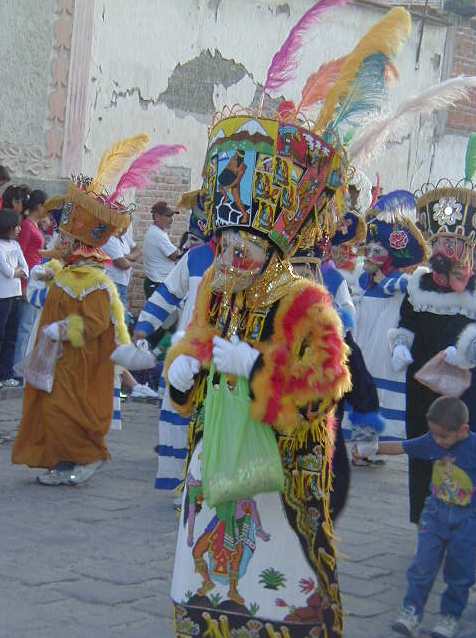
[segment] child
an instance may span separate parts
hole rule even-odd
[[[18,319],[18,310],[22,292],[21,287],[21,279],[26,279],[28,275],[28,267],[19,244],[15,240],[19,233],[21,220],[19,213],[9,209],[4,209],[0,215],[0,387],[14,387],[19,385],[18,381],[13,378],[13,361],[17,331]]]
[[[469,415],[466,405],[458,398],[442,396],[432,403],[427,413],[428,433],[418,438],[397,442],[379,443],[378,454],[399,454],[406,453],[409,457],[433,461],[431,493],[426,500],[420,523],[416,556],[407,573],[408,587],[400,615],[392,627],[396,632],[410,637],[417,636],[427,599],[444,558],[444,577],[447,587],[441,598],[441,618],[431,634],[434,638],[452,638],[457,635],[459,620],[467,604],[470,589],[475,582],[476,560],[476,434],[471,432],[468,425]]]

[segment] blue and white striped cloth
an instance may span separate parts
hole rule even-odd
[[[391,352],[388,340],[388,333],[390,329],[398,327],[401,305],[408,286],[408,276],[398,271],[389,275],[376,285],[369,287],[369,276],[364,272],[359,279],[360,296],[354,297],[357,301],[357,318],[354,336],[363,353],[367,367],[373,378],[378,391],[381,414],[385,420],[385,428],[380,437],[383,440],[398,440],[406,438],[405,428],[406,394],[405,371],[394,372],[391,361]]]
[[[149,335],[165,325],[174,313],[179,312],[179,320],[176,334],[181,335],[191,321],[198,290],[202,277],[213,261],[214,253],[209,243],[192,249],[182,257],[169,274],[164,282],[158,286],[145,305],[136,324],[136,330]],[[175,490],[183,480],[184,461],[187,453],[187,428],[189,420],[180,416],[173,408],[163,376],[159,385],[159,391],[163,393],[159,420],[158,433],[159,442],[156,448],[158,455],[158,469],[155,482],[155,488],[165,490]]]

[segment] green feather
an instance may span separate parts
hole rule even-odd
[[[471,133],[468,139],[465,162],[465,179],[471,182],[476,172],[476,133]]]

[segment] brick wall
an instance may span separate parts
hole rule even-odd
[[[191,172],[189,168],[167,166],[163,168],[157,176],[154,185],[136,194],[136,203],[137,207],[134,216],[134,237],[137,244],[142,249],[144,235],[147,229],[152,222],[150,211],[153,204],[159,200],[165,200],[172,208],[176,205],[182,194],[190,189]],[[140,257],[134,269],[129,291],[130,309],[136,315],[142,308],[144,303],[143,284],[143,267],[142,258]],[[178,246],[181,236],[188,228],[188,212],[182,212],[174,217],[173,225],[169,234],[173,242]]]
[[[452,76],[465,75],[472,76],[476,76],[476,31],[470,26],[458,26],[456,30],[456,35],[453,53],[453,65],[451,73]],[[476,130],[476,91],[473,91],[471,101],[461,101],[456,109],[449,110],[447,125],[449,130],[457,132],[468,133]]]

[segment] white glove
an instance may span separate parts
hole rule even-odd
[[[113,352],[110,359],[117,365],[131,371],[142,370],[146,370],[154,368],[156,364],[155,356],[149,351],[147,342],[144,339],[145,345],[140,342],[123,345],[118,346]]]
[[[238,376],[249,377],[255,362],[259,355],[259,351],[244,342],[242,342],[236,337],[232,337],[232,341],[228,341],[219,337],[214,337],[213,342],[213,360],[218,371],[227,374]]]
[[[393,350],[392,357],[392,367],[395,372],[400,372],[406,369],[413,361],[411,354],[407,346],[400,344],[395,346]]]
[[[186,355],[179,355],[172,363],[168,371],[168,378],[169,384],[181,392],[186,392],[193,386],[194,380],[194,375],[198,374],[201,366],[199,361],[194,357]]]
[[[463,357],[456,347],[452,346],[448,346],[444,351],[444,357],[445,361],[449,364],[463,369],[467,369],[468,367]]]
[[[59,341],[63,339],[62,335],[63,323],[61,322],[55,322],[48,325],[43,328],[43,332],[50,340],[55,341]]]

